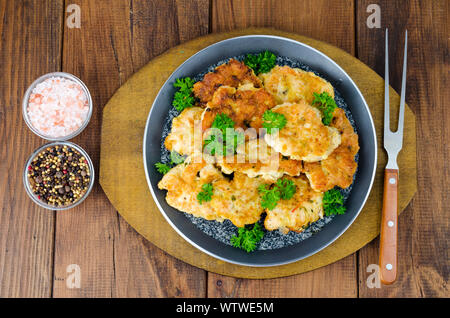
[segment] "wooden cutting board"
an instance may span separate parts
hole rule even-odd
[[[355,252],[379,235],[383,186],[383,169],[388,159],[382,145],[382,136],[384,101],[384,80],[362,62],[340,49],[325,43],[299,35],[266,28],[251,28],[201,37],[173,48],[152,60],[120,87],[104,108],[103,114],[100,168],[100,183],[110,201],[126,221],[138,232],[151,242],[169,254],[191,265],[213,272],[230,276],[246,278],[276,278],[306,272],[335,262]],[[249,34],[266,34],[282,36],[302,42],[323,52],[340,65],[356,83],[368,103],[374,120],[378,138],[378,161],[376,178],[369,198],[363,210],[349,229],[337,240],[327,248],[308,258],[284,266],[256,268],[230,264],[207,255],[193,247],[174,231],[161,214],[153,200],[145,178],[142,150],[143,134],[150,107],[160,88],[173,71],[189,57],[210,44],[229,38]],[[399,211],[403,211],[417,190],[415,116],[407,105],[405,112],[405,120],[403,148],[398,159],[400,170],[399,193]],[[398,112],[399,96],[391,87],[391,107]]]

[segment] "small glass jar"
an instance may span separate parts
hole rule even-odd
[[[32,83],[28,88],[25,93],[22,103],[22,111],[23,117],[27,125],[33,133],[44,139],[51,141],[64,140],[68,140],[73,138],[82,132],[88,124],[92,115],[93,105],[92,99],[89,91],[86,85],[77,77],[71,74],[63,72],[53,72],[41,76]],[[59,137],[48,136],[42,133],[37,129],[33,125],[30,120],[28,113],[28,108],[29,100],[34,88],[39,84],[48,79],[53,77],[61,77],[72,81],[80,85],[87,98],[88,104],[89,109],[86,118],[81,126],[75,131],[65,136],[57,136]]]
[[[48,143],[40,147],[34,151],[27,161],[24,170],[23,176],[23,180],[26,191],[29,196],[35,203],[44,208],[51,210],[66,210],[74,207],[78,205],[85,200],[91,191],[93,187],[95,178],[94,167],[91,159],[85,150],[73,143],[65,141],[61,141],[55,142]],[[90,178],[88,187],[83,196],[74,202],[69,205],[61,206],[56,206],[48,204],[39,199],[36,194],[32,190],[28,175],[28,168],[33,160],[38,154],[44,150],[49,147],[53,147],[56,146],[66,146],[72,148],[76,150],[86,159],[89,169],[90,174]]]

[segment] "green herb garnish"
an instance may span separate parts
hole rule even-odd
[[[168,165],[160,162],[156,162],[158,163],[155,163],[155,166],[158,172],[162,174],[165,174],[171,170],[171,167]]]
[[[281,129],[285,126],[287,122],[286,117],[282,114],[274,112],[271,110],[266,110],[263,115],[263,120],[264,120],[263,124],[263,128],[265,128],[267,133],[270,134],[272,133],[272,129]]]
[[[235,123],[234,122],[229,116],[223,113],[216,115],[211,127],[214,128],[216,128],[222,131],[223,134],[225,134],[227,128],[234,128]]]
[[[288,200],[292,198],[296,191],[296,187],[293,181],[288,179],[278,179],[275,185],[279,190],[281,194],[281,199]]]
[[[170,153],[171,163],[176,165],[179,164],[183,163],[185,161],[185,157],[182,155],[174,151],[173,151]]]
[[[263,184],[258,187],[258,190],[261,195],[262,193],[261,202],[261,206],[270,210],[273,210],[276,206],[278,202],[281,198],[280,194],[275,188],[271,189],[270,188],[267,184]]]
[[[211,183],[207,183],[202,185],[202,191],[197,194],[197,199],[201,205],[204,201],[205,202],[211,201],[213,193],[213,186]]]
[[[170,154],[171,161],[169,164],[165,164],[161,162],[159,162],[155,163],[155,166],[158,172],[162,174],[166,174],[169,171],[176,165],[183,163],[185,161],[185,157],[178,153],[174,151],[173,150]]]
[[[204,148],[206,152],[212,155],[216,155],[230,154],[235,153],[236,148],[239,144],[243,143],[245,138],[243,133],[235,130],[234,127],[235,123],[227,114],[221,113],[216,116],[212,124],[211,129],[216,133],[212,133],[204,142]]]
[[[313,103],[312,104],[318,108],[321,111],[322,115],[322,121],[324,125],[330,125],[331,122],[333,117],[333,113],[335,109],[337,106],[334,99],[326,92],[320,93],[322,94],[313,93],[314,97]]]
[[[247,252],[251,252],[255,250],[257,243],[264,237],[264,233],[259,223],[255,223],[252,229],[245,227],[238,228],[238,235],[233,235],[230,241],[233,246],[244,250]]]
[[[260,53],[256,55],[251,54],[247,54],[246,58],[244,59],[244,63],[249,67],[253,69],[256,75],[269,72],[275,65],[276,63],[276,55],[269,51],[265,51]]]
[[[341,192],[337,189],[332,189],[327,191],[326,191],[323,198],[323,204],[325,215],[328,216],[338,214],[345,214],[346,210],[346,207],[342,204],[344,204],[343,196]]]
[[[279,179],[272,188],[268,184],[263,184],[258,187],[258,191],[262,194],[261,206],[270,210],[273,210],[281,199],[287,200],[292,198],[296,191],[296,187],[293,181],[288,179]]]
[[[175,108],[180,112],[189,107],[193,106],[195,102],[195,98],[193,97],[192,88],[193,90],[194,81],[189,77],[181,78],[177,79],[173,85],[175,87],[179,90],[174,94],[174,98],[172,104]]]

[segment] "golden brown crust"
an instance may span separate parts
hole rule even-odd
[[[186,163],[180,164],[173,168],[167,173],[166,173],[158,184],[158,188],[167,190],[166,200],[169,205],[179,210],[207,220],[211,220],[224,221],[211,207],[208,202],[199,203],[197,199],[197,194],[203,190],[201,188],[203,184],[210,183],[224,179],[223,175],[215,168],[211,162],[207,162],[207,157],[203,158],[200,153],[188,158]]]
[[[354,131],[352,126],[347,118],[343,109],[336,108],[334,112],[334,116],[330,125],[338,129],[341,135],[341,143],[339,147],[333,151],[328,158],[319,162],[311,163],[304,163],[305,172],[313,188],[317,191],[325,192],[337,186],[344,188],[349,187],[353,181],[353,176],[356,172],[357,164],[354,158],[359,149],[358,136]]]
[[[235,226],[240,227],[257,222],[263,212],[261,205],[260,197],[257,189],[259,185],[266,183],[260,178],[249,178],[244,174],[237,172],[231,181],[223,176],[221,172],[213,166],[214,158],[206,155],[202,155],[197,153],[187,159],[185,164],[181,164],[171,169],[162,179],[158,184],[158,188],[167,190],[166,200],[169,205],[179,210],[207,220],[215,220],[221,222],[228,218]],[[197,198],[197,194],[202,191],[202,186],[207,183],[211,183],[213,187],[213,194],[210,201],[199,203]]]
[[[266,210],[267,214],[264,224],[265,228],[270,231],[280,229],[284,234],[290,231],[301,232],[310,224],[323,217],[323,206],[322,201],[323,197],[323,193],[314,191],[310,186],[308,181],[304,175],[297,177],[284,177],[293,181],[296,187],[296,191],[294,195],[291,199],[278,201],[277,206],[272,210]]]
[[[261,87],[261,81],[254,73],[252,69],[246,66],[245,64],[234,59],[230,59],[228,63],[220,65],[212,72],[206,74],[202,80],[194,84],[193,90],[194,94],[199,100],[201,105],[203,106],[212,99],[214,93],[219,87],[223,86],[238,87],[250,83],[257,88]]]
[[[272,182],[274,182],[285,174],[292,176],[299,176],[303,169],[302,161],[299,161],[286,158],[266,144],[263,138],[249,140],[237,147],[237,155],[229,156],[223,158],[219,158],[217,163],[221,168],[223,173],[230,174],[236,171],[241,172],[253,178],[254,177],[260,176],[265,180]]]
[[[262,128],[262,116],[265,111],[275,106],[275,101],[272,96],[272,95],[263,89],[247,88],[238,89],[228,86],[221,86],[214,94],[213,99],[208,103],[202,118],[202,128],[205,130],[211,127],[216,115],[223,113],[229,116],[235,122],[235,128],[241,128],[245,129],[249,127],[257,129]]]
[[[201,129],[200,124],[201,116],[204,110],[203,108],[197,107],[191,107],[182,111],[180,115],[174,118],[172,122],[172,127],[171,131],[165,140],[165,147],[170,151],[175,151],[183,155],[192,155],[197,148],[201,149]],[[197,127],[200,136],[195,136],[195,131]],[[194,144],[198,142],[198,146]],[[197,123],[198,127],[195,126]]]
[[[301,100],[299,103],[285,103],[277,106],[272,109],[273,112],[281,114],[286,118],[286,123],[285,127],[279,130],[278,134],[266,134],[265,137],[266,142],[277,151],[284,155],[296,160],[300,160],[312,162],[321,160],[329,156],[332,152],[341,142],[339,133],[336,129],[325,126],[322,122],[321,114],[318,109]]]
[[[253,224],[260,220],[261,215],[264,211],[261,205],[261,199],[258,191],[258,187],[265,182],[260,178],[250,178],[242,173],[236,172],[232,181],[222,180],[214,183],[214,193],[213,198],[210,203],[213,208],[219,215],[225,219],[229,219],[236,227],[243,227],[247,224]]]
[[[334,98],[334,90],[331,84],[322,78],[311,72],[307,72],[300,69],[294,69],[287,66],[275,66],[269,73],[261,74],[260,77],[266,90],[274,95],[278,103],[282,103],[289,102],[294,103],[304,99],[310,105],[314,99],[313,93],[318,93],[327,92],[330,96]]]

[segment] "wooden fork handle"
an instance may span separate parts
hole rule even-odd
[[[380,278],[382,283],[386,285],[392,284],[396,280],[397,272],[397,231],[398,209],[398,170],[394,169],[386,169],[384,176],[384,189],[382,213],[381,223],[380,244],[380,256],[379,260],[380,270]]]

